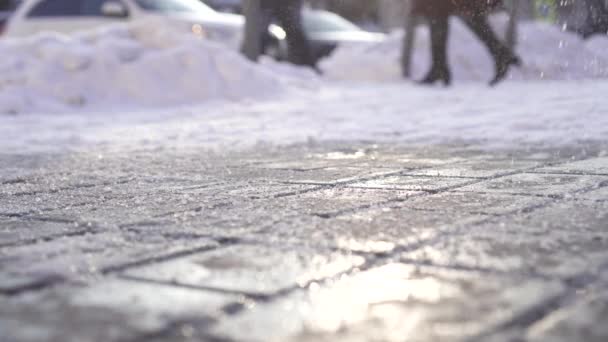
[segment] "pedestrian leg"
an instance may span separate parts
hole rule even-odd
[[[451,83],[451,74],[448,63],[447,47],[449,32],[449,17],[445,16],[439,16],[434,18],[430,18],[431,47],[432,65],[430,70],[425,77],[418,83],[427,84],[432,84],[438,81],[442,82],[448,87]]]
[[[278,19],[280,24],[286,32],[287,36],[288,54],[288,60],[297,65],[305,65],[315,67],[315,63],[310,46],[304,31],[301,17],[302,5],[302,0],[281,0],[276,2],[274,10],[274,16]]]
[[[403,43],[402,45],[401,62],[402,74],[404,78],[410,78],[411,74],[411,62],[413,53],[413,49],[415,38],[416,29],[417,17],[409,13],[406,18]]]
[[[521,65],[520,57],[517,57],[513,51],[497,38],[485,15],[470,15],[462,17],[467,25],[487,48],[494,60],[495,64],[495,77],[490,83],[490,85],[495,85],[505,78],[511,65]]]
[[[263,52],[263,35],[268,26],[268,20],[267,15],[262,7],[262,0],[243,0],[243,13],[246,19],[243,33],[242,52],[249,60],[256,61]]]

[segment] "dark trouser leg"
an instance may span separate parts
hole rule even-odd
[[[244,28],[244,40],[241,48],[244,55],[252,61],[256,61],[263,52],[263,38],[270,22],[268,11],[264,6],[263,0],[245,0],[243,4],[243,10],[246,20]]]
[[[442,81],[447,85],[449,85],[451,81],[451,77],[448,64],[447,47],[449,32],[449,17],[441,17],[431,18],[429,21],[430,25],[431,41],[432,66],[426,77],[420,82],[425,83],[433,83],[437,81]]]
[[[447,70],[448,68],[447,46],[448,42],[449,28],[448,17],[437,18],[431,19],[431,25],[430,23],[431,33],[431,42],[433,66],[433,69],[437,68],[439,70]]]
[[[503,79],[506,75],[510,66],[513,64],[519,64],[520,62],[517,56],[502,42],[498,39],[488,21],[486,16],[482,15],[463,16],[463,19],[467,25],[487,48],[494,59],[496,70],[495,78],[491,82],[491,84],[495,84]]]
[[[287,34],[288,54],[289,61],[298,65],[303,65],[314,66],[313,57],[309,43],[304,32],[301,16],[302,4],[302,0],[280,0],[275,2],[273,13]]]
[[[465,16],[463,19],[468,27],[473,31],[480,41],[482,41],[489,51],[494,59],[497,60],[503,55],[510,55],[511,53],[508,47],[498,39],[488,21],[486,16],[480,15],[475,15],[471,16]]]

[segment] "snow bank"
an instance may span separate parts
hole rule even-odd
[[[0,40],[0,113],[54,112],[140,108],[191,104],[216,99],[238,99],[254,97],[274,97],[283,92],[287,85],[300,82],[307,77],[314,77],[305,71],[296,72],[285,67],[269,63],[258,65],[251,63],[222,45],[188,35],[165,22],[147,21],[125,26],[113,26],[72,36],[47,33],[24,39]]]
[[[576,35],[563,31],[558,27],[542,22],[524,22],[519,27],[518,54],[523,58],[524,66],[510,72],[509,78],[515,80],[573,80],[603,78],[608,77],[608,36],[598,36],[588,41],[584,41]],[[391,81],[400,79],[401,72],[399,63],[401,51],[403,31],[394,32],[385,42],[367,45],[343,46],[322,63],[321,67],[329,78],[340,80],[358,80]],[[459,19],[453,18],[451,22],[451,33],[449,47],[450,60],[455,80],[485,81],[490,79],[493,74],[493,64],[485,48]],[[413,77],[421,78],[428,68],[430,59],[429,34],[427,26],[423,25],[417,29],[412,66]],[[492,24],[500,34],[506,32],[507,16],[498,15],[492,18]]]

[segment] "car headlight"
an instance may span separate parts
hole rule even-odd
[[[196,36],[202,38],[207,38],[208,36],[208,35],[204,28],[199,24],[195,24],[191,25],[191,32]]]
[[[283,28],[282,28],[279,26],[272,24],[274,25],[270,25],[268,30],[273,36],[280,40],[284,40],[285,39],[287,35]]]

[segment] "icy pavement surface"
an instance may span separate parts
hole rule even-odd
[[[84,152],[12,153],[4,150],[0,156],[0,340],[4,342],[47,341],[445,341],[606,341],[608,337],[608,160],[605,144],[597,143],[556,148],[513,149],[492,152],[462,144],[420,147],[378,143],[310,143],[285,147],[262,147],[218,154],[202,148],[174,148],[119,151],[97,147]]]

